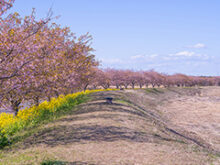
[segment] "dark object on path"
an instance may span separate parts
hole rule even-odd
[[[120,90],[124,90],[124,88],[120,88]]]
[[[107,97],[105,98],[107,103],[110,104],[114,104],[112,102],[113,98],[111,97]]]

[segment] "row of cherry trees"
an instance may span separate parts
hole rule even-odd
[[[52,21],[52,15],[50,11],[47,17],[43,19],[37,20],[35,16],[36,15],[34,10],[30,15],[23,18],[17,13],[6,14],[7,10],[13,5],[14,0],[0,0],[0,87],[0,107],[9,108],[17,112],[21,103],[25,101],[32,102],[38,106],[40,99],[55,97],[61,94],[66,94],[81,90],[85,90],[88,88],[107,88],[111,87],[118,88],[133,88],[139,86],[140,88],[149,86],[154,87],[187,86],[204,85],[202,86],[215,85],[220,85],[220,81],[218,77],[203,77],[187,76],[182,74],[168,75],[163,74],[153,71],[137,71],[108,69],[102,70],[98,68],[98,63],[95,59],[95,56],[92,54],[93,50],[90,44],[92,38],[88,33],[79,37],[72,33],[68,27],[61,27]]]
[[[100,87],[104,88],[108,88],[114,86],[117,88],[130,88],[141,87],[139,88],[146,87],[169,87],[173,86],[180,87],[204,86],[207,86],[220,85],[220,77],[209,77],[193,76],[189,76],[182,74],[178,74],[170,75],[159,73],[153,70],[147,71],[142,71],[120,70],[110,69],[107,69],[103,70],[97,70],[93,80],[91,82],[90,86],[93,88]]]
[[[35,16],[35,9],[30,15],[23,18],[17,13],[6,14],[7,10],[11,7],[14,1],[10,0],[0,0],[0,80],[0,106],[7,108],[10,107],[16,112],[17,112],[21,103],[25,100],[33,100],[37,106],[40,99],[53,97],[86,88],[96,69],[98,64],[91,53],[93,50],[90,45],[91,37],[88,33],[79,37],[72,33],[68,27],[63,28],[55,23],[51,22],[52,18],[51,12],[48,12],[48,16],[43,19],[37,20]]]

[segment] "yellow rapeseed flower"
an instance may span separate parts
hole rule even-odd
[[[114,89],[98,89],[96,90],[88,90],[80,92],[69,94],[65,96],[64,95],[60,95],[60,96],[56,98],[52,98],[50,102],[46,101],[44,101],[37,106],[33,106],[29,108],[26,108],[22,110],[19,110],[17,116],[12,115],[14,114],[1,113],[0,116],[0,133],[6,135],[15,133],[18,130],[24,127],[31,121],[42,116],[40,115],[42,114],[46,111],[48,111],[48,113],[52,113],[56,112],[57,109],[68,102],[69,99],[74,99],[79,96],[83,95],[87,95],[91,93],[103,91],[116,90]]]

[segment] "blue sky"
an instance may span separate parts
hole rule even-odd
[[[92,47],[96,50],[94,53],[101,64],[102,69],[108,67],[120,69],[146,70],[153,69],[160,72],[172,74],[175,73],[183,73],[191,75],[220,75],[220,7],[220,0],[16,0],[14,6],[10,11],[17,11],[23,15],[30,14],[32,7],[35,7],[39,17],[45,16],[51,5],[55,16],[60,15],[61,17],[55,21],[64,26],[68,26],[78,35],[88,32],[93,36],[93,40]]]

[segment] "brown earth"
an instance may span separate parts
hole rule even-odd
[[[156,165],[154,164],[163,165],[220,165],[220,88],[218,87],[208,87],[206,88],[184,88],[129,90],[94,93],[90,102],[79,105],[71,114],[44,126],[40,130],[16,145],[11,149],[0,152],[0,164],[39,164],[45,160],[58,161],[57,163],[84,165]],[[106,104],[104,98],[110,96],[114,98],[113,104]]]

